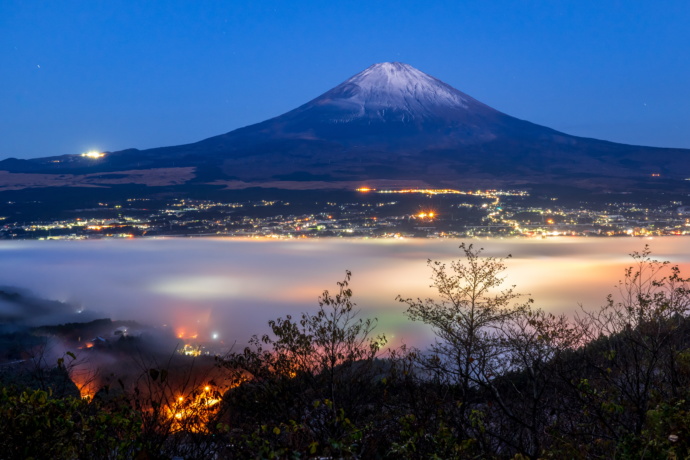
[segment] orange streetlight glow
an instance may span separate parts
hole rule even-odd
[[[207,432],[206,425],[218,409],[220,400],[218,392],[211,392],[212,389],[210,385],[203,386],[203,391],[192,392],[186,400],[184,396],[177,396],[177,402],[168,405],[167,410],[168,416],[174,423],[172,427],[174,431]]]

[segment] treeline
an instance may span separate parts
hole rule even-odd
[[[218,366],[234,387],[220,395],[211,381],[204,388],[187,384],[187,395],[178,399],[180,379],[173,379],[164,365],[145,368],[132,390],[114,385],[101,391],[91,402],[51,396],[50,391],[4,387],[0,399],[0,457],[11,458],[239,458],[354,458],[451,459],[480,458],[629,459],[688,458],[690,451],[690,286],[677,267],[652,259],[648,248],[632,255],[633,263],[624,273],[616,291],[598,311],[581,311],[573,318],[553,315],[535,307],[531,300],[503,286],[504,259],[482,256],[482,250],[461,244],[462,258],[449,264],[428,261],[437,297],[426,299],[399,298],[409,319],[430,325],[437,339],[426,349],[387,349],[384,336],[374,336],[376,320],[360,318],[353,302],[349,271],[335,293],[323,292],[316,313],[270,320],[268,334],[255,336],[247,348],[218,359]]]

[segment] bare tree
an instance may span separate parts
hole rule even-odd
[[[525,312],[532,300],[521,303],[516,302],[522,296],[514,292],[514,286],[500,290],[505,278],[501,276],[505,268],[504,259],[480,256],[483,249],[475,250],[473,246],[462,243],[460,248],[464,255],[463,259],[452,261],[449,268],[445,263],[429,260],[428,265],[432,271],[432,286],[438,293],[437,298],[415,299],[398,297],[399,301],[408,305],[407,316],[412,320],[430,325],[436,337],[436,342],[430,346],[430,354],[423,355],[423,366],[437,376],[460,386],[465,394],[469,394],[472,388],[490,381],[501,372],[503,350],[498,339],[506,322]]]
[[[544,448],[553,443],[550,432],[553,427],[561,425],[561,418],[569,418],[572,409],[559,390],[560,378],[556,364],[568,359],[574,349],[582,345],[582,338],[579,330],[565,315],[557,316],[539,309],[530,309],[504,324],[500,339],[504,353],[503,374],[492,382],[495,395],[501,395],[494,409],[493,422],[489,430],[502,443],[531,458],[539,458]]]
[[[679,267],[652,258],[649,247],[645,246],[642,252],[633,252],[634,264],[626,269],[624,278],[618,283],[619,293],[615,296],[609,295],[606,303],[599,311],[585,312],[578,318],[578,324],[589,344],[581,350],[587,373],[592,377],[586,382],[581,382],[579,395],[589,407],[607,434],[615,440],[629,434],[639,435],[643,429],[648,411],[657,401],[677,397],[680,389],[688,383],[680,380],[678,356],[690,346],[687,322],[687,317],[690,306],[690,279],[682,277]]]
[[[349,285],[351,275],[348,270],[343,281],[337,283],[339,292],[332,294],[327,290],[320,296],[316,313],[302,313],[298,320],[289,316],[270,321],[271,334],[253,337],[249,346],[243,352],[230,354],[223,362],[241,385],[227,393],[225,400],[231,407],[229,421],[233,428],[249,425],[261,419],[277,423],[297,423],[306,430],[319,446],[339,445],[341,440],[351,434],[352,425],[350,421],[357,422],[362,414],[372,413],[372,402],[377,396],[371,392],[380,369],[376,358],[385,342],[385,336],[372,337],[377,319],[359,318]]]
[[[449,266],[442,262],[428,260],[428,266],[432,269],[431,285],[438,293],[436,298],[416,299],[398,297],[399,301],[408,305],[406,314],[411,320],[423,322],[431,327],[436,337],[428,352],[413,351],[420,369],[420,373],[438,384],[440,389],[445,386],[451,402],[449,412],[454,412],[452,423],[459,438],[471,439],[480,444],[485,452],[500,450],[496,445],[508,441],[491,435],[491,428],[484,420],[488,406],[496,403],[505,417],[520,422],[513,409],[504,399],[499,387],[495,384],[497,378],[510,368],[509,354],[504,337],[508,323],[527,313],[533,300],[519,301],[523,296],[514,291],[515,286],[502,288],[505,279],[502,274],[506,267],[503,258],[485,257],[480,254],[484,251],[462,243],[460,247],[463,257],[451,262]]]

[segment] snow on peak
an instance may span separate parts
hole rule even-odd
[[[407,113],[413,117],[419,116],[423,117],[432,115],[443,109],[467,109],[472,98],[431,76],[407,64],[398,62],[386,62],[373,65],[349,79],[335,89],[339,100],[339,105],[357,108],[358,117],[366,114],[383,116],[386,110],[392,110]]]
[[[435,93],[446,85],[434,78],[405,63],[393,62],[385,62],[373,65],[351,78],[346,83],[358,84],[363,90],[385,90],[391,92],[396,92],[405,91],[409,93],[425,94],[426,93]]]

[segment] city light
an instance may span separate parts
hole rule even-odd
[[[104,157],[105,155],[106,154],[98,151],[87,151],[89,152],[82,153],[81,156],[84,157],[91,159],[99,159]]]
[[[176,399],[177,401],[172,403],[167,406],[168,417],[172,422],[172,429],[175,431],[187,431],[199,433],[204,433],[208,432],[207,425],[219,407],[220,397],[220,393],[209,385],[205,385],[203,389],[192,392],[187,398],[179,395]]]
[[[387,194],[414,194],[437,195],[470,195],[490,197],[495,197],[500,195],[505,196],[529,196],[528,192],[520,190],[488,190],[464,191],[453,189],[387,189],[379,190],[367,187],[362,187],[355,190],[359,192],[368,192],[375,191],[376,193]]]

